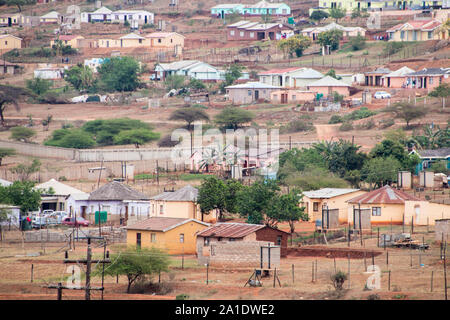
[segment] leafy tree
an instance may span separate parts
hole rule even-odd
[[[272,226],[279,222],[287,221],[289,224],[291,233],[295,232],[295,222],[300,220],[305,221],[309,220],[308,214],[304,213],[305,207],[300,207],[299,205],[302,199],[302,195],[300,195],[300,191],[294,189],[290,193],[276,196],[271,200],[271,204],[267,210],[267,219],[269,222],[268,224]]]
[[[174,111],[169,118],[169,120],[181,120],[186,122],[188,130],[192,130],[194,126],[192,126],[195,121],[206,120],[204,121],[209,121],[209,117],[205,111],[197,107],[189,107],[185,108],[181,108]]]
[[[267,214],[271,207],[273,199],[279,190],[279,188],[275,181],[271,180],[266,180],[264,181],[257,181],[250,186],[245,186],[237,193],[237,206],[239,214],[247,219],[248,224],[249,223],[259,224],[263,222],[273,226],[274,221],[270,218],[267,218]]]
[[[330,17],[334,18],[335,20],[337,24],[338,20],[346,16],[346,11],[347,10],[336,7],[335,8],[331,8],[329,11]]]
[[[386,109],[387,112],[392,112],[398,118],[404,119],[406,122],[406,128],[409,128],[409,123],[413,120],[420,118],[426,115],[428,111],[427,109],[422,106],[417,106],[413,104],[406,102],[399,102],[387,108]]]
[[[413,171],[415,167],[420,161],[417,155],[409,155],[405,149],[403,145],[398,142],[393,142],[395,141],[385,139],[380,143],[375,146],[370,152],[369,156],[373,158],[386,158],[390,157],[394,158],[399,161],[403,169]]]
[[[28,5],[36,4],[36,0],[6,0],[4,1],[7,6],[15,6],[18,8],[19,12],[22,12],[22,7]]]
[[[163,272],[168,271],[169,262],[170,262],[168,255],[160,250],[155,248],[149,249],[141,249],[133,250],[129,249],[124,252],[120,252],[111,256],[112,263],[105,270],[105,275],[113,276],[120,275],[126,275],[128,280],[127,293],[130,293],[131,287],[135,281],[141,279],[146,276],[154,275]],[[99,264],[95,273],[99,274],[103,271]]]
[[[223,220],[223,216],[226,206],[225,183],[221,180],[214,176],[210,176],[203,180],[198,192],[197,203],[199,204],[202,215],[202,221],[204,214],[209,214],[213,210],[217,210],[219,214],[219,220]]]
[[[330,69],[325,75],[326,76],[330,76],[338,80],[339,80],[343,79],[341,77],[336,75],[336,71],[334,69]]]
[[[31,79],[26,80],[26,87],[31,90],[34,94],[40,95],[44,94],[50,89],[52,85],[52,81],[44,79],[39,78],[35,78],[30,80]]]
[[[431,168],[430,166],[429,170],[434,172],[437,173],[443,173],[447,175],[449,175],[450,173],[450,169],[447,168],[447,161],[445,160],[441,160],[431,164]]]
[[[138,62],[133,58],[124,56],[126,57],[113,57],[104,62],[98,69],[99,78],[102,85],[106,90],[111,92],[116,91],[122,92],[127,91],[135,91],[141,84],[139,79],[140,67]]]
[[[328,18],[329,16],[329,14],[325,11],[320,10],[316,10],[315,12],[314,10],[310,16],[310,19],[317,21]]]
[[[364,165],[361,171],[362,176],[363,180],[371,184],[375,184],[377,187],[381,187],[392,182],[396,181],[397,177],[397,173],[402,167],[401,163],[394,157],[391,156],[386,158],[379,157],[368,160]]]
[[[20,206],[22,213],[26,213],[30,211],[34,211],[39,209],[41,201],[41,191],[33,189],[35,183],[28,181],[15,181],[12,185],[4,187],[0,185],[0,203],[11,204],[11,205]]]
[[[69,82],[76,90],[82,91],[95,92],[96,90],[97,82],[95,78],[91,69],[87,66],[79,64],[66,71],[64,77],[65,81]]]
[[[95,141],[90,134],[82,130],[78,129],[59,129],[52,132],[52,137],[48,140],[43,143],[49,146],[55,146],[67,148],[86,149],[91,147],[95,145]]]
[[[389,41],[388,42],[387,41],[383,50],[383,54],[386,56],[394,55],[394,54],[398,52],[405,47],[405,43],[401,42]]]
[[[10,138],[14,140],[26,142],[29,142],[32,137],[36,135],[36,131],[30,128],[17,126],[19,127],[13,127],[11,130],[11,134]]]
[[[370,15],[367,13],[367,9],[365,8],[362,9],[358,7],[357,7],[353,9],[352,12],[351,18],[353,19],[356,18],[367,17]]]
[[[351,47],[353,51],[356,51],[364,49],[366,46],[366,38],[360,35],[355,36],[357,37],[350,37],[349,42]]]
[[[156,140],[160,138],[160,134],[154,132],[150,130],[141,128],[142,129],[137,129],[122,131],[117,135],[114,138],[115,143],[120,145],[121,144],[134,144],[136,148],[140,148],[138,147],[148,142]]]
[[[319,167],[313,166],[309,166],[303,171],[293,171],[287,175],[284,179],[283,183],[290,186],[294,186],[303,190],[315,190],[328,187],[333,188],[348,188],[348,184],[347,181],[341,178],[332,172],[326,169]],[[287,170],[284,167],[283,170]]]
[[[335,30],[331,30],[320,33],[319,34],[317,38],[318,43],[322,46],[330,46],[330,50],[333,51],[338,49],[339,47],[339,42],[343,37],[343,33],[341,30],[333,29]]]
[[[297,57],[301,57],[303,53],[303,51],[311,45],[311,41],[308,37],[301,35],[297,35],[287,39],[283,39],[279,41],[278,41],[277,45],[279,49],[283,51],[285,55],[290,55],[288,56],[293,57],[295,52]]]
[[[20,181],[24,182],[25,181],[29,180],[30,175],[34,173],[39,171],[41,166],[41,162],[37,159],[33,159],[32,163],[30,164],[24,164],[22,163],[10,169],[11,172],[17,174]]]
[[[16,153],[15,149],[9,148],[0,148],[0,166],[1,166],[3,158],[7,158],[6,157],[15,155]]]
[[[34,95],[27,90],[21,88],[5,85],[0,85],[0,122],[3,127],[5,122],[4,117],[4,112],[8,106],[13,105],[18,112],[20,109],[18,102],[18,99],[22,96],[30,96]]]
[[[429,94],[429,96],[433,97],[437,97],[442,98],[442,104],[444,108],[445,106],[445,99],[450,96],[450,85],[447,83],[441,83],[438,87],[434,88]],[[448,20],[449,22],[450,20],[450,19]]]
[[[217,124],[225,128],[238,129],[242,124],[247,123],[252,121],[254,117],[253,113],[247,110],[236,107],[227,107],[220,113],[215,117],[215,121]]]
[[[242,76],[242,72],[244,68],[242,65],[236,64],[232,64],[227,67],[227,68],[225,72],[225,81],[222,82],[219,87],[220,87],[221,91],[224,92],[224,88],[228,86],[230,86],[238,79]]]
[[[164,83],[166,87],[167,91],[169,91],[173,89],[177,90],[182,88],[185,87],[185,82],[186,84],[187,79],[185,76],[181,75],[175,75],[177,74],[173,75],[170,75],[166,77]]]
[[[450,125],[443,129],[436,125],[434,129],[429,126],[424,126],[421,134],[414,135],[409,141],[414,144],[418,147],[422,149],[436,149],[450,147]]]
[[[206,89],[206,85],[200,80],[193,78],[191,78],[189,82],[188,87],[195,90],[199,90]]]

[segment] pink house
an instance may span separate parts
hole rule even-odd
[[[411,73],[406,76],[407,86],[408,88],[425,89],[433,90],[434,88],[438,86],[442,83],[450,83],[450,68],[423,68],[425,69],[415,72]]]
[[[310,101],[314,100],[316,97],[316,92],[303,90],[287,89],[283,90],[281,90],[272,92],[271,95],[271,101],[274,103],[279,103],[283,104],[303,102]]]
[[[401,68],[384,76],[383,85],[384,87],[391,88],[405,88],[407,85],[407,75],[415,72],[416,71],[412,69],[405,66]]]
[[[307,86],[308,90],[311,91],[328,96],[332,95],[335,92],[346,97],[350,95],[349,89],[350,85],[344,82],[345,81],[338,80],[330,76],[326,76],[319,80],[313,82]]]

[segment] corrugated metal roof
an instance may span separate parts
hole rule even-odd
[[[439,158],[445,158],[450,157],[450,148],[439,148],[441,149],[429,150],[422,150],[416,151],[419,155],[421,157],[425,157],[430,158],[428,157]]]
[[[175,201],[189,201],[194,202],[197,200],[198,194],[198,189],[188,185],[176,191],[172,192],[164,192],[160,194],[150,198],[152,200]]]
[[[59,17],[61,15],[56,11],[52,11],[42,16],[41,17],[41,18],[50,19],[54,19]]]
[[[126,227],[126,229],[133,230],[141,230],[156,231],[160,231],[165,232],[189,222],[195,222],[206,226],[210,226],[210,224],[194,219],[177,218],[159,217],[152,217],[145,220],[136,223]]]
[[[216,237],[237,238],[242,238],[265,227],[265,225],[250,224],[240,223],[218,223],[204,230],[197,234],[198,236],[207,237]]]
[[[312,191],[307,191],[303,192],[303,195],[307,196],[309,198],[323,198],[327,199],[338,196],[359,191],[360,189],[339,188],[325,188],[321,189]]]
[[[122,39],[139,39],[141,40],[145,39],[145,38],[137,34],[133,33],[128,33],[130,34],[125,35],[119,38]]]
[[[248,83],[234,85],[226,87],[226,89],[278,89],[282,87],[278,86],[275,86],[258,82],[246,82]]]
[[[277,74],[277,75],[286,73],[294,71],[300,70],[303,68],[296,67],[293,67],[289,68],[284,68],[270,69],[270,70],[259,73],[259,75],[266,75]]]
[[[98,189],[92,192],[89,197],[89,200],[102,201],[110,201],[115,200],[119,201],[128,200],[149,200],[148,196],[131,188],[129,186],[117,181],[114,181],[104,185]]]
[[[420,201],[420,199],[416,197],[410,195],[402,191],[393,188],[388,185],[385,186],[349,200],[348,201],[349,203],[372,204],[403,204],[407,201]]]
[[[80,193],[84,193],[84,192],[80,190],[67,185],[55,180],[56,179],[50,179],[50,180],[41,184],[35,186],[34,189],[46,189],[44,190],[51,188],[53,189],[55,193],[53,194],[58,195],[65,195],[65,196],[76,193],[78,194]]]
[[[387,77],[401,77],[411,73],[413,73],[416,71],[412,69],[405,66],[397,70],[386,75],[384,76]]]
[[[325,77],[319,80],[313,82],[308,85],[308,87],[339,87],[337,86],[344,87],[350,87],[350,85],[340,80],[338,80],[330,76],[325,76]]]
[[[424,68],[422,70],[408,74],[408,76],[416,76],[435,75],[439,75],[450,74],[450,68]]]

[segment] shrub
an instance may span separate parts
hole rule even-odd
[[[52,81],[44,79],[39,78],[36,78],[32,79],[26,80],[26,87],[31,90],[31,91],[37,95],[41,95],[46,93],[51,87],[52,85]]]
[[[95,141],[92,139],[91,135],[81,130],[77,129],[73,130],[65,129],[61,129],[53,131],[51,138],[43,143],[46,145],[62,147],[67,148],[86,149],[91,147],[95,145]]]
[[[343,123],[342,124],[339,128],[340,131],[350,131],[354,129],[353,126],[352,122],[351,121],[347,121]]]
[[[349,43],[350,41],[350,45],[353,51],[356,51],[364,49],[366,45],[366,41],[365,37],[359,35],[355,37],[351,37]]]
[[[301,132],[310,131],[314,130],[314,127],[312,123],[304,121],[305,120],[294,120],[290,122],[285,126],[281,128],[281,133],[290,133]]]
[[[310,16],[311,19],[316,21],[324,19],[329,17],[329,14],[327,12],[320,10],[319,10],[312,12],[312,14]]]
[[[372,116],[376,114],[376,112],[372,111],[371,111],[366,107],[361,107],[361,108],[352,112],[344,117],[345,120],[357,120],[366,118]]]
[[[404,48],[405,44],[402,42],[394,42],[388,41],[390,42],[387,42],[383,50],[383,54],[386,56],[392,55],[398,52],[402,49]]]
[[[328,123],[329,124],[334,124],[341,123],[345,120],[339,115],[333,115],[330,119]]]
[[[338,271],[337,273],[331,276],[332,283],[336,290],[342,290],[344,282],[347,280],[347,274],[341,271]]]
[[[383,129],[393,126],[395,124],[395,120],[390,118],[389,119],[385,119],[380,121],[380,127]]]
[[[176,300],[185,300],[189,299],[189,295],[185,294],[180,294],[176,296]]]
[[[380,296],[377,294],[372,294],[367,296],[367,300],[380,300]]]
[[[371,119],[357,126],[357,129],[360,130],[369,130],[375,127],[375,123],[373,119]]]
[[[11,129],[11,134],[10,138],[14,140],[26,142],[30,142],[29,141],[32,137],[36,135],[36,131],[30,128],[17,126]]]

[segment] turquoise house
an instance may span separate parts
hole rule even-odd
[[[440,148],[442,149],[428,150],[416,150],[412,151],[420,157],[421,161],[416,167],[416,176],[420,172],[426,169],[431,167],[432,163],[444,160],[447,164],[446,168],[450,170],[450,148]]]
[[[237,13],[242,14],[243,12],[244,5],[242,4],[221,4],[211,8],[211,15],[217,17],[219,17],[223,19],[227,14]]]

